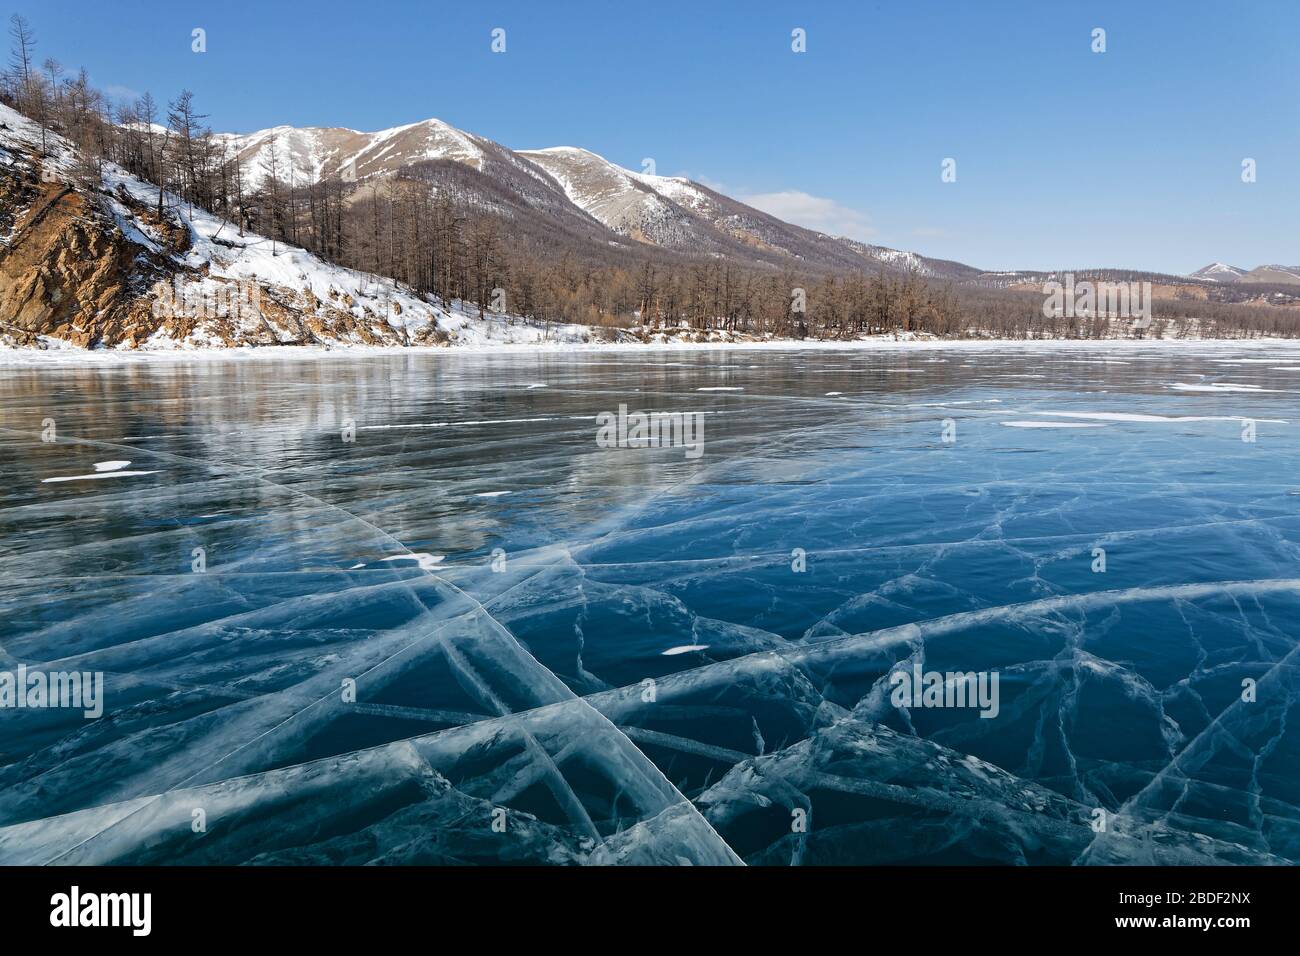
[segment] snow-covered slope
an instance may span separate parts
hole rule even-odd
[[[574,147],[556,147],[540,150],[518,151],[518,155],[540,166],[558,182],[571,202],[613,231],[625,236],[659,245],[677,246],[698,238],[699,229],[687,211],[652,185],[662,178],[633,173],[616,165],[589,151]]]
[[[542,340],[583,341],[591,331],[581,326],[540,327],[511,316],[482,316],[472,307],[434,302],[390,280],[327,263],[306,250],[253,234],[239,235],[235,226],[201,209],[184,206],[177,197],[165,193],[163,216],[157,216],[158,189],[107,163],[96,189],[79,178],[87,169],[73,145],[51,136],[49,156],[39,158],[40,129],[31,121],[0,104],[0,169],[7,199],[0,262],[0,344],[68,343],[104,347],[184,348],[257,344],[372,345],[526,343]],[[308,164],[324,162],[319,140],[290,131],[278,133]],[[383,153],[383,140],[368,147]]]
[[[961,263],[931,258],[912,252],[863,243],[842,236],[838,241],[852,249],[864,258],[872,261],[887,269],[909,272],[927,278],[952,279],[974,279],[981,274],[979,270]]]

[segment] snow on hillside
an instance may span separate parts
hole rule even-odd
[[[218,148],[224,147],[239,158],[244,171],[245,188],[251,191],[258,188],[266,177],[265,166],[273,145],[281,168],[280,175],[287,180],[291,171],[295,180],[313,182],[323,177],[326,165],[333,157],[339,147],[327,143],[327,133],[347,134],[353,131],[332,131],[311,128],[303,129],[281,126],[244,135],[224,133],[212,136]]]
[[[923,277],[938,277],[944,274],[932,266],[930,261],[914,252],[899,250],[887,247],[868,244],[845,237],[832,237],[867,258],[892,268],[912,272]]]
[[[713,201],[691,181],[683,177],[669,177],[628,171],[635,180],[648,186],[661,196],[683,206],[699,212],[704,212],[713,208]]]
[[[578,147],[563,146],[532,150],[520,150],[516,152],[543,167],[561,184],[571,201],[593,215],[604,207],[615,205],[626,196],[637,202],[653,202],[655,197],[698,211],[713,208],[713,201],[696,184],[683,177],[670,177],[638,172],[624,168],[591,151]],[[647,197],[646,189],[655,195]]]
[[[546,170],[560,185],[571,202],[609,228],[621,234],[658,241],[663,230],[680,232],[690,224],[683,210],[654,187],[662,177],[637,174],[618,166],[587,150],[575,147],[554,147],[517,153]]]

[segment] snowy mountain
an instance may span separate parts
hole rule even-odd
[[[240,159],[250,188],[257,188],[265,178],[272,149],[276,152],[281,178],[287,181],[292,177],[299,185],[330,177],[357,178],[391,171],[420,161],[446,159],[481,168],[485,150],[495,145],[462,132],[434,118],[421,122],[370,133],[341,128],[299,127],[281,126],[246,134],[215,134],[214,139],[219,146],[224,146]]]
[[[1222,263],[1216,262],[1190,273],[1188,277],[1218,282],[1236,282],[1243,276],[1247,274],[1247,270]]]
[[[517,151],[432,118],[418,123],[367,133],[344,128],[298,128],[283,126],[247,134],[217,134],[215,140],[239,158],[250,189],[264,181],[274,145],[280,178],[302,184],[333,176],[361,181],[419,167],[457,165],[481,175],[462,175],[455,183],[458,193],[511,218],[526,220],[533,231],[560,228],[564,233],[614,245],[627,240],[685,253],[782,266],[792,259],[824,269],[912,269],[925,276],[958,279],[970,278],[980,271],[964,265],[870,245],[793,225],[685,178],[654,175],[627,170],[586,149],[569,146]],[[589,231],[595,223],[615,234],[601,239]]]

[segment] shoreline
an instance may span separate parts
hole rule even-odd
[[[843,341],[785,340],[714,342],[621,342],[581,343],[569,341],[489,344],[481,343],[451,346],[242,346],[226,348],[186,348],[145,350],[58,348],[0,348],[0,368],[27,369],[225,361],[235,362],[284,360],[311,361],[406,356],[505,355],[591,353],[653,353],[711,351],[800,351],[889,352],[961,350],[970,352],[1018,350],[1107,351],[1130,353],[1143,350],[1261,350],[1293,347],[1300,350],[1300,339],[1278,338],[1126,339],[915,339],[873,338]]]

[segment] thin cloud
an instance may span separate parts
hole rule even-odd
[[[140,92],[130,87],[119,85],[108,85],[103,88],[104,93],[113,98],[123,100],[134,100],[141,96]]]
[[[730,194],[725,184],[702,175],[698,176],[692,176],[687,172],[683,172],[678,174],[723,195],[730,195]]]
[[[816,196],[797,190],[736,196],[738,200],[785,221],[834,236],[842,236],[865,241],[874,236],[876,231],[865,214],[857,210],[844,206],[832,199]]]

